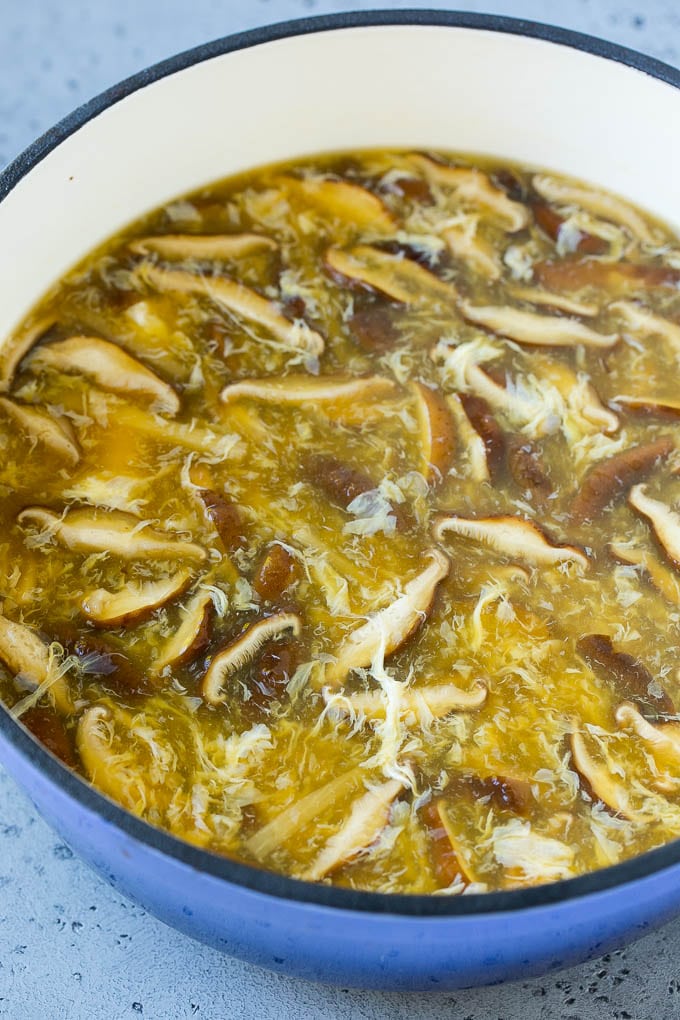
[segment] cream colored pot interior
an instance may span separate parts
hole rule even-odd
[[[680,132],[672,129],[680,119],[680,90],[622,64],[537,39],[474,29],[421,26],[389,26],[344,29],[282,39],[210,59],[138,90],[77,130],[25,176],[0,206],[0,335],[10,330],[38,298],[66,270],[96,244],[144,212],[175,195],[254,165],[318,151],[377,146],[430,147],[502,155],[583,177],[622,194],[669,221],[680,225]]]

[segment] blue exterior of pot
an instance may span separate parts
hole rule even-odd
[[[616,948],[680,913],[680,841],[616,866],[572,880],[528,889],[469,896],[389,896],[300,882],[228,860],[181,842],[125,812],[61,764],[0,707],[0,761],[28,793],[38,810],[69,844],[111,884],[174,928],[227,953],[279,972],[337,985],[410,990],[440,990],[501,982],[560,969]],[[205,46],[146,72],[93,101],[47,135],[0,176],[0,200],[48,153],[82,124],[140,87],[211,56],[291,35],[364,25],[430,24],[523,34],[569,46],[625,63],[680,88],[680,73],[639,54],[568,32],[501,18],[420,11],[344,15],[276,26]]]

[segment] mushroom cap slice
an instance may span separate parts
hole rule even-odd
[[[146,582],[135,588],[129,586],[115,592],[100,588],[86,592],[81,601],[82,610],[91,622],[100,627],[116,627],[139,621],[172,599],[180,596],[190,584],[192,575],[190,570],[184,569],[172,576],[159,580]]]
[[[21,328],[18,332],[8,335],[0,341],[0,392],[8,390],[21,361],[48,330],[53,326],[55,321],[53,316],[40,318],[29,325]]]
[[[278,341],[289,348],[305,351],[313,355],[322,354],[325,345],[323,338],[303,321],[291,321],[283,315],[275,304],[247,286],[225,276],[207,276],[182,270],[169,270],[160,268],[147,261],[138,266],[138,275],[148,285],[162,292],[189,294],[205,297],[229,311],[261,326]]]
[[[439,518],[432,531],[436,540],[442,540],[447,532],[451,531],[458,535],[478,541],[511,558],[517,558],[533,565],[553,565],[563,562],[573,561],[584,567],[588,567],[588,559],[582,549],[568,545],[555,545],[535,522],[518,517],[504,516],[472,519],[451,514]]]
[[[86,774],[92,783],[101,788],[104,793],[116,800],[129,810],[140,814],[147,800],[147,791],[141,768],[135,768],[132,763],[126,763],[111,745],[111,735],[115,720],[113,712],[102,705],[95,705],[88,709],[79,720],[76,736],[76,745]]]
[[[152,236],[135,239],[129,246],[130,250],[141,255],[157,254],[163,258],[173,259],[224,260],[236,259],[261,252],[275,250],[279,247],[276,242],[268,236],[252,233],[240,233],[242,234],[188,235],[175,234]]]
[[[159,409],[172,415],[179,411],[180,401],[174,389],[142,364],[115,344],[97,337],[83,336],[73,336],[68,339],[47,344],[39,348],[31,355],[28,363],[32,369],[53,369],[71,374],[81,374],[103,388],[119,393],[144,396],[153,401]]]
[[[660,337],[668,341],[679,354],[680,352],[680,325],[653,313],[641,305],[625,300],[620,300],[610,304],[608,310],[621,316],[628,327],[646,337]]]
[[[181,622],[177,628],[161,649],[152,666],[153,672],[158,675],[168,666],[175,667],[189,661],[199,654],[207,644],[210,636],[210,622],[213,610],[213,601],[209,591],[199,589],[181,611]]]
[[[638,411],[652,414],[657,413],[661,415],[666,415],[670,417],[680,417],[680,401],[666,398],[651,396],[618,395],[611,399],[612,404],[619,405],[634,411]]]
[[[0,409],[32,440],[40,443],[52,453],[74,465],[80,460],[81,452],[72,426],[66,418],[56,418],[43,408],[25,405],[4,397],[0,397]]]
[[[43,507],[29,507],[18,515],[18,523],[31,525],[49,530],[60,543],[77,552],[108,552],[126,559],[158,558],[163,559],[187,559],[201,562],[207,558],[207,551],[199,545],[181,540],[167,532],[163,533],[144,526],[136,516],[120,511],[99,512],[93,508],[70,510],[63,517]]]
[[[0,658],[15,677],[19,674],[38,688],[50,681],[50,674],[53,669],[49,648],[33,629],[23,624],[9,620],[4,615],[0,615]],[[49,695],[58,711],[64,715],[71,715],[75,709],[65,676],[61,676],[49,683]]]
[[[651,231],[646,222],[633,207],[615,196],[599,190],[576,184],[571,184],[545,174],[536,174],[532,182],[535,189],[541,196],[549,201],[564,205],[578,206],[593,214],[628,228],[632,234],[642,242],[652,244],[659,241],[658,235]]]
[[[557,294],[537,287],[523,287],[519,286],[508,288],[510,294],[514,297],[535,305],[551,307],[570,314],[586,317],[595,316],[599,310],[596,304],[577,300],[561,294]]]
[[[447,404],[454,420],[460,440],[460,446],[465,452],[467,459],[467,468],[469,476],[475,481],[489,481],[491,477],[484,440],[477,430],[475,429],[466,412],[463,402],[458,394],[451,394],[446,397]]]
[[[440,393],[419,381],[414,381],[410,387],[415,399],[415,408],[425,469],[424,473],[430,483],[445,476],[452,464],[456,447],[456,426],[448,404]]]
[[[476,682],[470,689],[464,690],[451,683],[442,683],[430,684],[416,688],[408,688],[400,696],[400,714],[404,716],[413,716],[418,723],[423,724],[433,718],[441,718],[455,711],[468,711],[480,707],[487,699],[488,689],[484,683]],[[386,709],[385,702],[381,692],[377,690],[348,694],[334,702],[334,706],[342,713],[345,707],[355,715],[361,715],[369,719],[381,719],[385,717]]]
[[[614,812],[633,821],[639,820],[640,816],[631,806],[628,792],[623,784],[612,773],[603,762],[594,755],[585,734],[577,728],[571,734],[570,740],[573,764],[576,770],[586,781],[597,798]]]
[[[475,168],[455,167],[440,163],[422,154],[412,154],[410,159],[425,175],[430,182],[455,191],[457,195],[473,204],[487,209],[501,221],[509,232],[515,232],[527,226],[530,220],[530,214],[527,207],[510,199],[504,191],[492,184],[487,175]]]
[[[381,376],[355,377],[317,377],[298,374],[292,374],[284,377],[253,379],[247,379],[226,385],[219,396],[224,403],[246,398],[277,404],[324,404],[362,400],[373,403],[385,397],[394,397],[398,391],[397,384],[391,379]]]
[[[476,218],[472,217],[460,223],[453,224],[444,231],[442,235],[450,252],[454,257],[467,263],[475,272],[492,281],[498,280],[502,274],[502,267],[497,253],[491,244],[476,234],[477,224]]]
[[[378,786],[372,787],[353,804],[349,815],[339,830],[329,840],[310,867],[300,876],[308,881],[318,881],[352,860],[376,841],[388,821],[391,805],[403,788],[402,782],[392,778]]]
[[[578,492],[572,505],[571,516],[573,520],[580,523],[594,518],[600,514],[608,504],[642,477],[649,474],[658,462],[669,455],[675,446],[670,436],[661,436],[651,442],[624,450],[608,459],[597,463],[593,466],[582,481]]]
[[[380,233],[393,233],[396,228],[395,218],[380,199],[366,188],[354,183],[326,178],[312,177],[297,178],[285,176],[278,179],[278,183],[282,185],[295,196],[303,199],[305,203],[339,220],[346,221],[359,230]]]
[[[619,341],[618,334],[602,334],[573,319],[542,315],[508,306],[476,306],[466,301],[461,301],[460,306],[462,313],[466,319],[493,332],[511,339],[521,344],[559,347],[579,345],[600,348],[610,348]]]
[[[639,484],[630,489],[628,500],[629,504],[640,514],[648,520],[659,543],[669,560],[676,569],[680,569],[680,514],[672,510],[662,502],[646,495],[646,485]]]
[[[393,255],[367,245],[360,245],[346,251],[330,247],[325,255],[326,263],[332,271],[348,279],[368,286],[403,304],[414,305],[432,302],[453,306],[457,298],[457,293],[453,285],[445,282],[413,260]]]
[[[402,594],[386,607],[378,611],[343,640],[336,652],[336,661],[326,666],[325,681],[332,687],[337,687],[352,669],[368,667],[382,646],[385,655],[389,655],[405,643],[427,616],[430,611],[437,586],[448,574],[450,567],[449,559],[439,550],[434,548],[429,551],[430,563],[423,571],[405,585]]]
[[[616,723],[622,728],[633,732],[640,740],[649,745],[651,752],[659,763],[672,769],[672,774],[669,778],[671,788],[676,789],[678,770],[680,766],[680,725],[677,721],[669,722],[652,723],[645,718],[632,703],[622,703],[615,712]],[[660,785],[664,788],[669,787],[669,782],[662,779]]]
[[[212,659],[203,679],[201,688],[203,696],[210,704],[217,705],[225,701],[226,697],[223,687],[228,677],[252,661],[256,654],[265,644],[291,633],[297,637],[301,632],[302,624],[298,614],[281,612],[260,620],[250,626],[217,653]]]

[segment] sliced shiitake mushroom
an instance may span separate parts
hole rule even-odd
[[[301,877],[308,881],[319,881],[345,864],[350,862],[376,841],[387,824],[392,803],[403,789],[402,781],[395,779],[390,779],[377,786],[371,787],[353,804],[349,816],[335,835],[331,837],[316,859]]]
[[[598,348],[610,348],[619,341],[618,334],[602,334],[574,319],[562,317],[542,315],[508,306],[476,306],[466,301],[460,301],[461,312],[467,320],[522,344],[558,347],[580,345]]]
[[[237,259],[261,252],[275,250],[279,247],[276,242],[268,236],[252,233],[239,234],[189,235],[176,234],[142,237],[131,242],[129,246],[131,251],[143,255],[156,254],[163,258],[185,260],[192,259],[209,261]]]
[[[172,634],[160,649],[152,665],[153,672],[158,675],[168,666],[176,667],[192,661],[207,647],[210,637],[210,628],[214,606],[210,591],[200,587],[180,611],[180,622]]]
[[[423,724],[433,718],[438,719],[457,711],[469,711],[481,706],[487,698],[488,690],[484,683],[478,681],[471,688],[464,690],[451,683],[446,682],[429,684],[417,688],[409,687],[399,695],[399,712],[401,716],[414,718],[419,724]],[[376,690],[346,694],[333,705],[341,715],[346,712],[369,719],[380,719],[386,716],[386,704],[381,692]]]
[[[680,270],[669,266],[645,263],[619,262],[602,261],[597,259],[572,258],[536,263],[534,267],[534,278],[537,283],[549,290],[576,292],[588,287],[599,288],[613,295],[619,295],[659,288],[676,289],[680,281]]]
[[[508,288],[509,293],[516,298],[534,305],[551,307],[568,314],[586,317],[595,316],[599,310],[595,303],[581,301],[536,287],[524,287],[516,286]]]
[[[320,377],[293,374],[283,377],[242,380],[228,385],[221,392],[221,400],[225,403],[247,398],[273,404],[308,404],[312,406],[320,403],[324,405],[365,401],[367,410],[381,399],[396,396],[398,389],[396,383],[387,377],[379,376],[357,377]]]
[[[587,737],[584,731],[575,728],[570,737],[572,760],[575,769],[586,781],[588,791],[615,813],[635,822],[640,816],[631,806],[629,792],[618,776],[614,775],[600,755],[594,750],[592,738]]]
[[[498,255],[491,244],[477,233],[477,217],[466,217],[462,222],[453,224],[443,231],[442,236],[446,243],[449,250],[454,257],[468,264],[473,271],[486,278],[493,281],[498,280],[502,274],[502,266]]]
[[[22,360],[56,322],[53,316],[41,317],[40,318],[21,328],[16,332],[8,334],[0,343],[0,392],[7,391],[10,387],[15,374]]]
[[[415,154],[410,157],[411,162],[421,170],[429,181],[444,188],[449,188],[455,192],[457,197],[475,206],[484,208],[494,215],[509,232],[516,232],[529,224],[530,214],[526,206],[509,198],[503,190],[493,185],[487,175],[475,168],[455,167],[441,163],[421,154]]]
[[[6,616],[0,614],[0,658],[14,676],[20,676],[37,689],[44,686],[56,708],[62,715],[71,715],[74,711],[74,706],[66,678],[58,675],[48,647],[34,629],[24,624],[9,620]]]
[[[309,177],[297,178],[285,176],[276,181],[294,196],[299,197],[304,203],[317,209],[336,219],[346,221],[358,230],[379,233],[392,233],[396,228],[395,218],[378,196],[361,186],[352,182],[320,177]]]
[[[384,655],[389,655],[403,645],[422,623],[430,612],[437,586],[448,574],[450,567],[449,559],[439,550],[434,548],[429,551],[430,563],[421,573],[404,585],[402,594],[389,605],[373,614],[367,621],[349,634],[341,643],[336,652],[336,659],[326,667],[325,680],[331,687],[338,687],[352,669],[368,667],[382,648]]]
[[[449,531],[460,536],[482,542],[503,555],[535,565],[551,566],[564,562],[574,562],[583,567],[588,567],[588,559],[583,550],[573,546],[556,544],[535,522],[518,517],[504,516],[485,518],[468,518],[452,514],[439,517],[433,529],[433,535],[437,541],[442,540]]]
[[[94,589],[85,593],[81,601],[81,608],[86,617],[98,627],[116,627],[138,622],[150,615],[152,612],[183,593],[191,582],[191,570],[184,569],[169,577],[159,580],[144,582],[137,586],[128,585],[115,593],[103,588]]]
[[[455,422],[445,399],[439,392],[419,381],[414,381],[410,387],[415,400],[416,419],[418,424],[424,467],[423,473],[431,484],[445,476],[452,464],[456,448]]]
[[[66,339],[46,344],[38,348],[30,356],[26,364],[33,370],[51,369],[71,374],[81,374],[99,386],[117,393],[137,395],[148,398],[161,410],[172,415],[179,411],[180,401],[174,389],[141,363],[115,344],[97,337],[83,336],[73,336]]]
[[[600,514],[611,502],[624,493],[637,481],[650,473],[658,462],[668,456],[674,448],[672,437],[662,436],[643,445],[627,449],[593,466],[581,483],[571,509],[572,520],[579,523],[592,520]]]
[[[675,418],[680,417],[680,401],[668,398],[649,395],[645,396],[631,395],[616,395],[611,402],[615,405],[619,405],[625,409],[646,414],[657,414],[661,416]]]
[[[299,566],[295,557],[285,546],[278,542],[274,542],[268,547],[258,563],[256,571],[252,581],[252,587],[261,598],[272,602],[280,598],[297,579],[299,575]]]
[[[181,270],[165,270],[145,261],[137,269],[140,279],[148,285],[162,292],[189,294],[205,297],[241,317],[261,326],[278,341],[287,347],[318,355],[322,353],[325,345],[322,337],[302,320],[291,321],[282,314],[277,305],[241,283],[224,276],[208,276]]]
[[[259,620],[248,627],[236,638],[217,652],[210,662],[202,681],[202,693],[205,700],[214,705],[222,703],[226,697],[223,687],[229,677],[253,660],[258,651],[266,644],[290,633],[297,637],[301,634],[302,623],[299,616],[293,613],[281,612]]]
[[[649,228],[648,224],[632,206],[611,194],[581,185],[572,184],[544,174],[536,174],[532,182],[535,189],[541,196],[551,202],[566,206],[577,206],[589,212],[626,228],[640,241],[652,244],[659,241],[659,236]]]
[[[487,458],[487,449],[483,438],[475,428],[465,409],[461,396],[457,394],[451,394],[446,397],[447,405],[454,421],[456,430],[460,440],[459,448],[464,451],[467,459],[467,472],[473,481],[489,481],[491,475]]]
[[[136,516],[120,511],[102,512],[92,508],[70,510],[61,516],[44,507],[31,507],[22,511],[18,516],[19,523],[44,529],[63,545],[77,552],[107,552],[125,559],[159,558],[164,559],[187,559],[200,562],[206,559],[208,553],[200,546],[144,525]]]
[[[81,453],[75,433],[68,419],[55,417],[43,408],[27,405],[0,396],[0,408],[26,435],[31,441],[39,443],[50,452],[74,465],[79,461]]]
[[[646,493],[646,485],[638,484],[631,489],[628,498],[629,504],[640,514],[648,520],[661,547],[674,567],[680,570],[680,515],[661,501],[649,497]]]
[[[346,251],[332,247],[326,253],[326,264],[335,273],[346,279],[370,287],[403,304],[414,305],[430,302],[442,304],[453,309],[457,296],[456,289],[413,260],[387,253],[367,245],[360,245]]]
[[[629,702],[623,702],[615,712],[616,722],[621,728],[632,732],[648,746],[657,762],[661,765],[671,769],[670,783],[662,783],[662,786],[668,786],[672,789],[677,789],[677,777],[680,766],[680,723],[676,721],[660,722],[650,722],[640,713],[635,705]]]
[[[671,603],[680,606],[680,578],[656,558],[652,552],[626,543],[613,541],[609,546],[611,552],[618,561],[635,566],[640,567],[644,575],[648,577],[652,585]]]
[[[582,636],[577,642],[577,649],[595,672],[606,682],[613,685],[621,697],[632,700],[645,711],[647,715],[671,714],[675,711],[672,699],[654,680],[647,668],[635,657],[614,648],[611,638],[602,634],[591,634]]]

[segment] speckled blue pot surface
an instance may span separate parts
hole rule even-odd
[[[223,859],[183,843],[133,817],[71,773],[0,708],[0,759],[63,838],[108,881],[168,924],[223,951],[271,969],[318,981],[370,988],[439,990],[492,983],[555,970],[610,950],[680,913],[680,843],[676,842],[628,862],[577,879],[512,892],[452,897],[388,896],[304,883]],[[43,160],[59,159],[62,147],[112,110],[125,115],[125,102],[173,77],[180,78],[211,62],[235,60],[269,47],[284,59],[287,42],[355,32],[370,43],[425,29],[439,47],[449,32],[473,48],[496,38],[533,47],[541,60],[573,53],[580,67],[612,68],[627,81],[654,82],[677,119],[680,114],[680,73],[641,55],[565,31],[500,18],[416,11],[344,15],[276,26],[209,44],[150,70],[104,94],[60,124],[11,165],[0,178],[0,200],[9,201],[40,170]],[[432,130],[412,142],[451,148],[477,148],[473,134],[469,145],[458,145]],[[351,124],[336,147],[351,145]],[[397,136],[390,131],[376,142],[388,144]],[[289,156],[302,151],[291,138]],[[330,147],[320,131],[318,149]],[[17,277],[26,273],[18,254]],[[37,282],[33,301],[45,288]],[[550,164],[543,149],[536,158]],[[130,209],[129,220],[142,210]],[[100,238],[92,235],[88,248]]]

